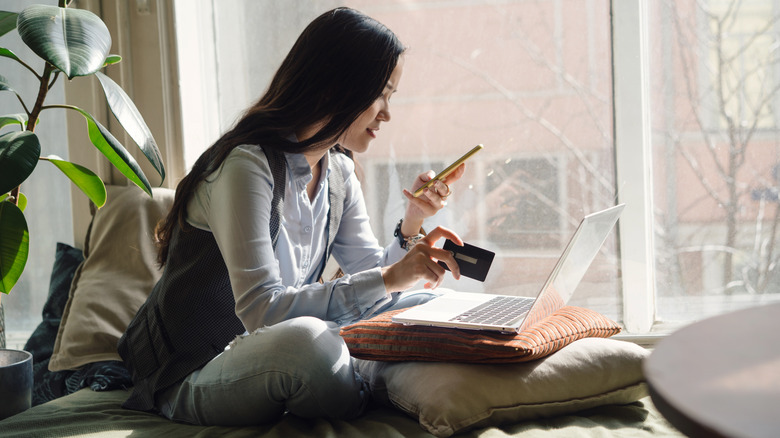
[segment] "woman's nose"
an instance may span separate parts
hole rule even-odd
[[[389,105],[385,104],[380,110],[377,116],[377,119],[384,122],[389,122],[391,119],[391,115],[389,107]]]

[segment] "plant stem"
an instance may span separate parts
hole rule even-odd
[[[18,206],[18,200],[20,188],[20,186],[18,186],[11,190],[10,195],[10,200],[13,204]]]
[[[15,93],[16,96],[18,100],[22,106],[25,112],[28,116],[29,119],[29,116],[30,112],[27,107],[23,100],[19,94]]]
[[[54,68],[50,63],[46,63],[43,74],[40,78],[40,83],[39,90],[36,101],[30,113],[27,128],[28,131],[32,132],[34,131],[37,120],[45,99],[49,90],[49,81]]]
[[[50,84],[49,83],[54,68],[51,64],[47,63],[45,65],[43,74],[39,78],[39,90],[35,104],[28,115],[28,122],[26,128],[27,131],[34,132],[36,123],[49,89]],[[18,201],[20,186],[17,186],[11,190],[10,195],[12,199],[10,200],[16,205],[18,205]]]
[[[48,85],[48,89],[51,89],[56,82],[59,77],[60,72],[58,69],[54,74],[54,76]]]
[[[49,105],[43,106],[42,105],[41,110],[58,108],[63,109],[79,110],[79,108],[75,106],[71,105],[59,104],[55,104],[53,105]]]

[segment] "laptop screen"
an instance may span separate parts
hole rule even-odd
[[[572,237],[551,274],[537,301],[530,310],[521,328],[529,327],[561,307],[568,302],[612,229],[623,210],[624,203],[616,206],[584,217],[579,227]]]

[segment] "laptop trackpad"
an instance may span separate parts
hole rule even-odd
[[[462,293],[451,291],[424,304],[412,308],[398,314],[394,319],[399,321],[423,319],[433,321],[448,321],[454,317],[492,298],[489,294],[484,296],[478,294]]]

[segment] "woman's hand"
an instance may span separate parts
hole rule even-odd
[[[444,179],[435,182],[423,191],[419,197],[414,197],[413,192],[430,180],[436,175],[432,170],[417,176],[412,186],[412,191],[404,189],[403,194],[408,200],[407,208],[405,213],[401,231],[404,236],[409,236],[417,234],[425,219],[434,215],[446,205],[448,197],[452,194],[452,184],[462,177],[465,171],[465,162]]]
[[[436,262],[441,260],[448,266],[455,280],[460,278],[460,271],[452,253],[434,245],[440,238],[447,238],[462,246],[463,242],[457,234],[450,230],[443,227],[437,227],[412,247],[406,255],[399,261],[382,269],[382,274],[387,292],[398,292],[406,290],[411,287],[420,280],[427,280],[424,287],[428,289],[434,289],[442,283],[446,270]]]

